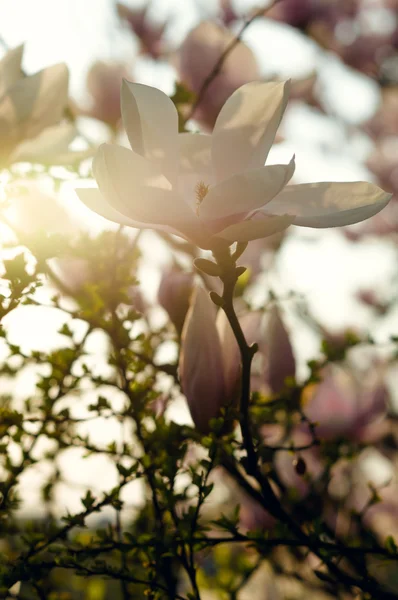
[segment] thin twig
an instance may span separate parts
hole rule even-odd
[[[259,17],[264,15],[266,11],[270,9],[279,0],[274,0],[269,6],[258,9],[246,20],[234,38],[225,48],[211,71],[205,79],[196,97],[188,114],[184,119],[185,123],[191,119],[202,101],[206,92],[211,84],[220,72],[226,60],[233,50],[239,44],[244,33],[253,22]]]

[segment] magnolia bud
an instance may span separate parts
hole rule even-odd
[[[166,310],[178,333],[180,335],[182,330],[185,318],[189,307],[189,303],[193,288],[193,274],[185,272],[174,266],[170,270],[163,274],[158,291],[158,300],[161,306]]]
[[[182,387],[188,403],[192,418],[198,430],[204,433],[208,432],[210,420],[219,416],[222,408],[227,407],[234,403],[238,397],[237,393],[239,380],[240,370],[239,350],[231,328],[222,310],[216,318],[216,309],[207,292],[202,288],[197,288],[194,294],[190,308],[183,328],[179,369]]]
[[[271,389],[275,393],[279,393],[285,388],[286,377],[295,377],[296,365],[292,347],[287,331],[281,319],[279,311],[275,306],[271,312],[270,319],[268,325],[268,383]]]
[[[217,417],[224,402],[226,393],[223,368],[223,363],[220,340],[216,326],[216,311],[208,296],[207,292],[202,288],[197,288],[185,322],[182,337],[179,371],[183,391],[186,397],[193,421],[198,429],[204,433],[208,431],[210,419]]]
[[[113,129],[116,127],[121,118],[120,101],[120,91],[123,78],[131,79],[131,75],[127,66],[123,63],[108,63],[101,61],[97,61],[91,67],[87,75],[87,87],[92,99],[92,107],[85,113],[90,116],[110,125]]]

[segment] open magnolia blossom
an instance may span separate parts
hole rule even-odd
[[[91,209],[110,220],[130,227],[159,229],[181,236],[204,248],[211,248],[219,238],[230,244],[237,241],[245,242],[270,235],[286,228],[291,224],[312,227],[333,227],[352,224],[373,216],[387,204],[391,196],[373,184],[364,182],[342,183],[315,183],[286,186],[294,173],[294,158],[290,163],[264,166],[288,100],[289,82],[250,82],[236,90],[221,109],[212,134],[178,133],[178,113],[170,98],[158,89],[123,81],[121,99],[122,118],[132,150],[116,145],[102,144],[93,160],[93,173],[100,189],[88,188],[77,190],[80,199]]]
[[[68,102],[68,86],[69,74],[66,64],[58,64],[50,66],[35,74],[26,76],[22,72],[21,65],[23,54],[23,45],[9,51],[0,62],[0,137],[1,141],[0,160],[1,167],[11,163],[25,160],[41,162],[43,158],[49,159],[56,154],[64,153],[69,143],[77,135],[73,125],[58,125],[62,118]]]

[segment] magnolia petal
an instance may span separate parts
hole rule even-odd
[[[0,97],[4,95],[8,89],[12,86],[22,77],[21,64],[24,50],[24,46],[21,45],[7,52],[0,62]]]
[[[213,133],[212,155],[215,166],[217,177],[219,181],[250,168],[256,168],[264,165],[285,109],[287,103],[290,84],[286,82],[260,82],[256,81],[245,84],[233,93],[221,110],[216,122]]]
[[[167,224],[177,228],[181,222],[197,220],[190,208],[172,191],[170,183],[160,171],[158,165],[124,147],[114,145],[104,144],[100,146],[93,162],[93,172],[101,191],[111,206],[129,218],[140,222]]]
[[[316,183],[293,185],[287,187],[270,202],[261,212],[268,215],[276,215],[289,214],[294,215],[293,224],[308,227],[320,228],[345,226],[359,222],[375,215],[387,205],[392,196],[373,184],[365,182],[336,182],[332,183]]]
[[[231,401],[233,398],[234,392],[236,392],[240,374],[240,368],[241,360],[239,347],[232,329],[224,310],[219,309],[216,320],[216,326],[220,340],[221,346],[221,350],[223,361],[223,369],[226,388],[226,395]]]
[[[177,172],[178,140],[178,114],[175,106],[168,96],[158,89],[149,86],[128,82],[123,79],[121,94],[121,109],[123,123],[132,149],[140,155],[157,162],[163,174],[171,181],[175,180]]]
[[[182,333],[181,350],[179,368],[182,389],[186,397],[192,418],[197,428],[202,432],[208,432],[210,419],[217,417],[226,399],[221,347],[216,325],[215,308],[204,288],[199,287],[195,292],[186,319]]]
[[[142,227],[142,224],[126,217],[110,206],[98,188],[77,188],[75,190],[80,200],[90,209],[106,219],[119,224],[137,228]]]
[[[286,185],[294,173],[295,166],[294,157],[288,165],[272,165],[246,171],[233,176],[210,189],[200,205],[199,210],[200,218],[207,220],[224,218],[234,214],[248,213],[262,207],[273,199]]]
[[[56,123],[61,120],[68,100],[68,88],[69,74],[67,66],[62,63],[47,68],[33,75],[19,79],[0,102],[0,118],[6,117],[10,124],[19,127],[21,138],[30,138],[39,134],[43,129]]]
[[[21,161],[40,162],[53,163],[52,159],[61,154],[66,154],[70,144],[75,138],[77,134],[76,126],[71,123],[62,123],[49,127],[32,140],[28,140],[20,144],[12,156],[12,161]]]
[[[36,136],[47,127],[60,121],[67,103],[68,79],[68,71],[66,65],[60,64],[48,68],[34,75],[19,79],[0,100],[0,137],[1,141],[0,156],[0,162],[8,163],[11,154],[19,143]]]
[[[181,133],[178,135],[179,149],[179,174],[197,174],[199,178],[201,174],[211,170],[211,136],[209,135],[197,133]]]
[[[180,232],[172,228],[165,225],[148,223],[134,220],[127,217],[116,210],[108,203],[98,188],[77,188],[75,190],[80,200],[91,210],[108,220],[121,225],[142,229],[148,228],[163,231],[182,236]]]
[[[226,228],[220,232],[216,236],[231,242],[239,241],[243,242],[265,237],[269,236],[285,229],[291,225],[294,219],[288,215],[282,216],[270,216],[266,218],[254,218],[239,222]]]

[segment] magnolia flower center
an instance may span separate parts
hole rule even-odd
[[[203,181],[201,181],[196,184],[195,188],[196,202],[196,213],[198,217],[199,215],[199,209],[200,205],[207,194],[209,190],[210,185],[206,185]]]

